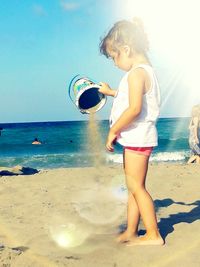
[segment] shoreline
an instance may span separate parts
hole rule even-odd
[[[199,166],[194,164],[156,163],[150,162],[147,180],[147,187],[154,199],[160,230],[166,242],[165,247],[127,247],[114,241],[117,234],[126,227],[126,193],[122,164],[114,164],[95,169],[94,167],[45,169],[33,175],[1,176],[0,213],[0,242],[4,247],[0,249],[0,263],[9,266],[32,267],[49,266],[57,266],[96,267],[125,266],[136,266],[140,267],[153,266],[198,266],[200,261],[199,250],[200,241],[197,234],[200,230],[200,198],[199,185],[200,181]],[[144,228],[140,223],[141,234]]]
[[[34,170],[39,172],[44,171],[48,171],[64,169],[77,169],[94,168],[94,166],[92,164],[83,166],[71,166],[45,167],[39,167],[37,168],[33,167],[29,167],[27,164],[23,165],[20,164],[16,165],[11,165],[9,164],[8,166],[2,165],[0,165],[0,171],[5,170],[11,171],[11,169],[16,168],[26,168],[34,171]],[[184,166],[191,165],[195,165],[195,163],[192,163],[188,164],[187,161],[189,158],[189,157],[185,160],[180,160],[174,161],[176,160],[170,161],[158,161],[150,160],[149,162],[149,166],[167,165],[180,166],[178,165]],[[109,168],[123,168],[123,163],[121,162],[114,162],[110,161],[112,162],[105,162],[104,166],[103,164],[102,166]],[[5,176],[0,173],[0,177]],[[122,156],[122,154],[118,154],[121,156]]]

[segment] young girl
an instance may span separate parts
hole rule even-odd
[[[112,90],[107,83],[101,83],[101,87],[99,91],[109,96],[113,96],[114,98],[110,119],[110,130],[107,139],[106,146],[109,151],[114,151],[113,143],[116,141],[122,145],[124,149],[124,167],[126,178],[126,182],[129,194],[128,198],[127,221],[127,230],[118,237],[118,242],[128,242],[128,245],[163,245],[164,242],[159,232],[152,198],[145,187],[145,183],[148,166],[149,158],[154,146],[157,146],[157,133],[155,124],[159,114],[160,97],[159,88],[156,77],[147,56],[148,46],[148,41],[142,23],[139,19],[135,18],[132,22],[128,21],[120,21],[115,24],[101,42],[100,47],[100,52],[108,58],[112,58],[116,66],[126,72],[120,83],[117,91]],[[138,238],[138,227],[140,215],[146,229],[146,234]]]
[[[189,145],[193,155],[189,158],[188,163],[194,163],[192,162],[200,163],[200,146],[199,142],[200,126],[200,105],[194,105],[192,109],[192,114],[189,126]]]

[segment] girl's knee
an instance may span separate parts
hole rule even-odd
[[[134,196],[135,196],[142,191],[146,190],[145,189],[144,185],[143,185],[136,183],[129,183],[131,184],[127,183],[127,188],[130,193]]]
[[[138,195],[140,195],[145,191],[146,191],[144,187],[140,187],[142,188],[134,188],[131,192],[134,198],[137,198]]]

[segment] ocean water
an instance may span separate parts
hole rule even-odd
[[[25,167],[30,167],[40,169],[66,167],[77,167],[92,166],[92,158],[95,156],[92,151],[87,148],[90,141],[88,135],[88,121],[72,121],[68,122],[51,122],[29,123],[1,124],[0,125],[3,129],[0,138],[0,166],[10,166],[21,165]],[[156,162],[185,162],[190,155],[190,151],[188,143],[188,130],[189,118],[162,118],[158,120],[157,125],[159,137],[159,146],[155,148],[151,156],[150,160]],[[114,153],[110,153],[105,150],[104,155],[106,165],[107,164],[117,164],[122,163],[122,147],[116,144]],[[105,143],[106,138],[109,127],[109,122],[104,120],[102,121],[98,121],[98,127],[102,142]],[[42,145],[32,145],[32,140],[37,137],[42,143]]]

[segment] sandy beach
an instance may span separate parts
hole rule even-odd
[[[139,246],[128,247],[124,244],[119,244],[115,242],[116,235],[126,227],[126,208],[127,192],[125,187],[123,170],[121,165],[106,166],[97,168],[74,168],[43,170],[33,175],[0,176],[0,204],[0,266],[6,267],[10,266],[31,267],[50,266],[99,267],[152,266],[160,267],[169,266],[188,266],[193,267],[200,266],[200,258],[199,254],[200,242],[199,236],[200,228],[200,178],[198,165],[151,163],[149,167],[147,186],[155,202],[160,231],[167,244],[161,247]],[[144,233],[142,223],[140,234]]]

